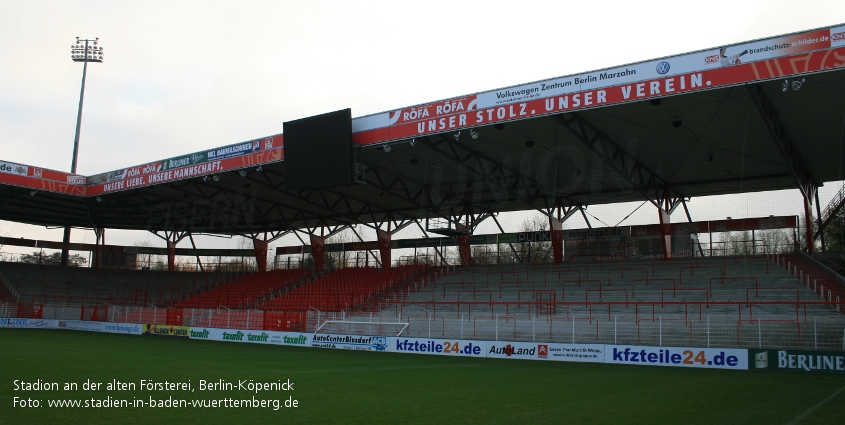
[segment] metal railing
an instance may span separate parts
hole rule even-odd
[[[784,349],[845,350],[845,318],[827,315],[770,314],[758,308],[768,303],[762,302],[748,306],[737,306],[737,313],[679,314],[661,311],[659,307],[636,316],[623,307],[624,301],[594,303],[594,307],[608,306],[607,310],[587,312],[560,307],[557,314],[549,315],[479,312],[475,313],[436,311],[430,308],[360,313],[310,311],[297,314],[305,320],[283,323],[274,317],[272,323],[265,319],[267,314],[285,314],[258,310],[203,309],[180,309],[181,325],[185,326],[250,330],[281,330],[313,332],[331,322],[333,332],[344,333],[395,335],[398,324],[407,324],[401,335],[408,337],[546,342],[745,348],[775,347]],[[119,323],[163,324],[168,322],[168,309],[151,307],[116,307],[101,310],[100,320]],[[84,311],[79,307],[45,308],[41,317],[45,319],[78,320]],[[17,312],[16,303],[0,304],[0,317],[13,317]],[[345,329],[337,326],[344,323],[349,324]]]

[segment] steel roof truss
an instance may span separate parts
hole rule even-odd
[[[630,153],[615,142],[607,135],[576,113],[556,115],[559,122],[579,140],[583,143],[607,165],[613,173],[612,176],[623,191],[628,188],[639,192],[657,206],[661,207],[653,199],[680,198],[681,196],[671,189],[667,183],[641,163]]]
[[[809,169],[804,162],[790,136],[780,120],[777,111],[771,103],[759,84],[747,84],[747,88],[777,147],[786,164],[789,168],[804,198],[812,205],[816,194],[817,186],[814,182]]]

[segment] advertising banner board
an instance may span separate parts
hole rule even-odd
[[[0,328],[34,328],[53,329],[57,328],[58,320],[22,318],[0,318]]]
[[[748,350],[742,349],[701,348],[679,347],[629,346],[625,345],[605,345],[605,363],[614,364],[626,364],[681,367],[710,368],[741,370],[748,370]]]
[[[170,337],[187,338],[189,337],[190,327],[184,326],[175,326],[163,324],[142,324],[142,335],[151,336],[163,336]]]
[[[347,335],[333,334],[312,334],[311,339],[311,347],[348,349],[370,351],[386,351],[388,337],[380,336]]]
[[[308,333],[284,332],[261,330],[249,330],[190,327],[189,339],[200,339],[218,341],[247,342],[282,345],[305,346],[310,346],[310,343],[312,334]]]
[[[748,350],[748,364],[750,370],[786,370],[808,372],[831,372],[845,374],[845,352],[806,351],[770,349],[765,350],[759,349]]]
[[[471,357],[485,357],[490,341],[420,338],[388,337],[387,352],[394,352],[424,354],[445,355]]]

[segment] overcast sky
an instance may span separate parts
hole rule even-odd
[[[720,1],[698,2],[660,1],[419,1],[165,1],[151,0],[96,1],[29,0],[0,2],[0,160],[69,172],[83,64],[71,61],[70,46],[79,38],[100,38],[105,62],[89,64],[77,172],[89,175],[282,132],[282,122],[348,107],[355,117],[465,94],[815,28],[845,23],[843,1]],[[2,221],[2,232],[23,236],[30,230]]]

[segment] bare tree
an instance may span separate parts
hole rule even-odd
[[[344,249],[343,250],[331,252],[325,252],[325,267],[330,270],[345,268],[351,259],[351,254]],[[354,233],[349,229],[345,229],[327,238],[326,243],[338,244],[339,243],[343,244],[346,243],[353,242],[355,239]]]
[[[526,241],[507,244],[500,244],[500,262],[505,263],[536,263],[551,262],[553,257],[551,241]],[[520,231],[528,233],[533,232],[542,232],[549,231],[549,218],[546,216],[537,212],[523,220]]]
[[[167,267],[163,263],[163,256],[159,255],[155,255],[147,253],[136,254],[136,262],[139,267],[149,270],[163,270]],[[148,240],[136,240],[133,244],[133,246],[141,248],[152,248],[153,244]]]
[[[793,237],[790,229],[768,229],[766,230],[729,232],[721,233],[719,237],[720,241],[724,246],[720,249],[715,250],[725,255],[758,255],[762,254],[791,252],[793,249]]]
[[[0,237],[7,238],[11,238],[15,232],[11,231],[2,231],[4,232],[0,232]],[[2,252],[3,244],[0,244],[0,261],[6,261],[6,254]]]

